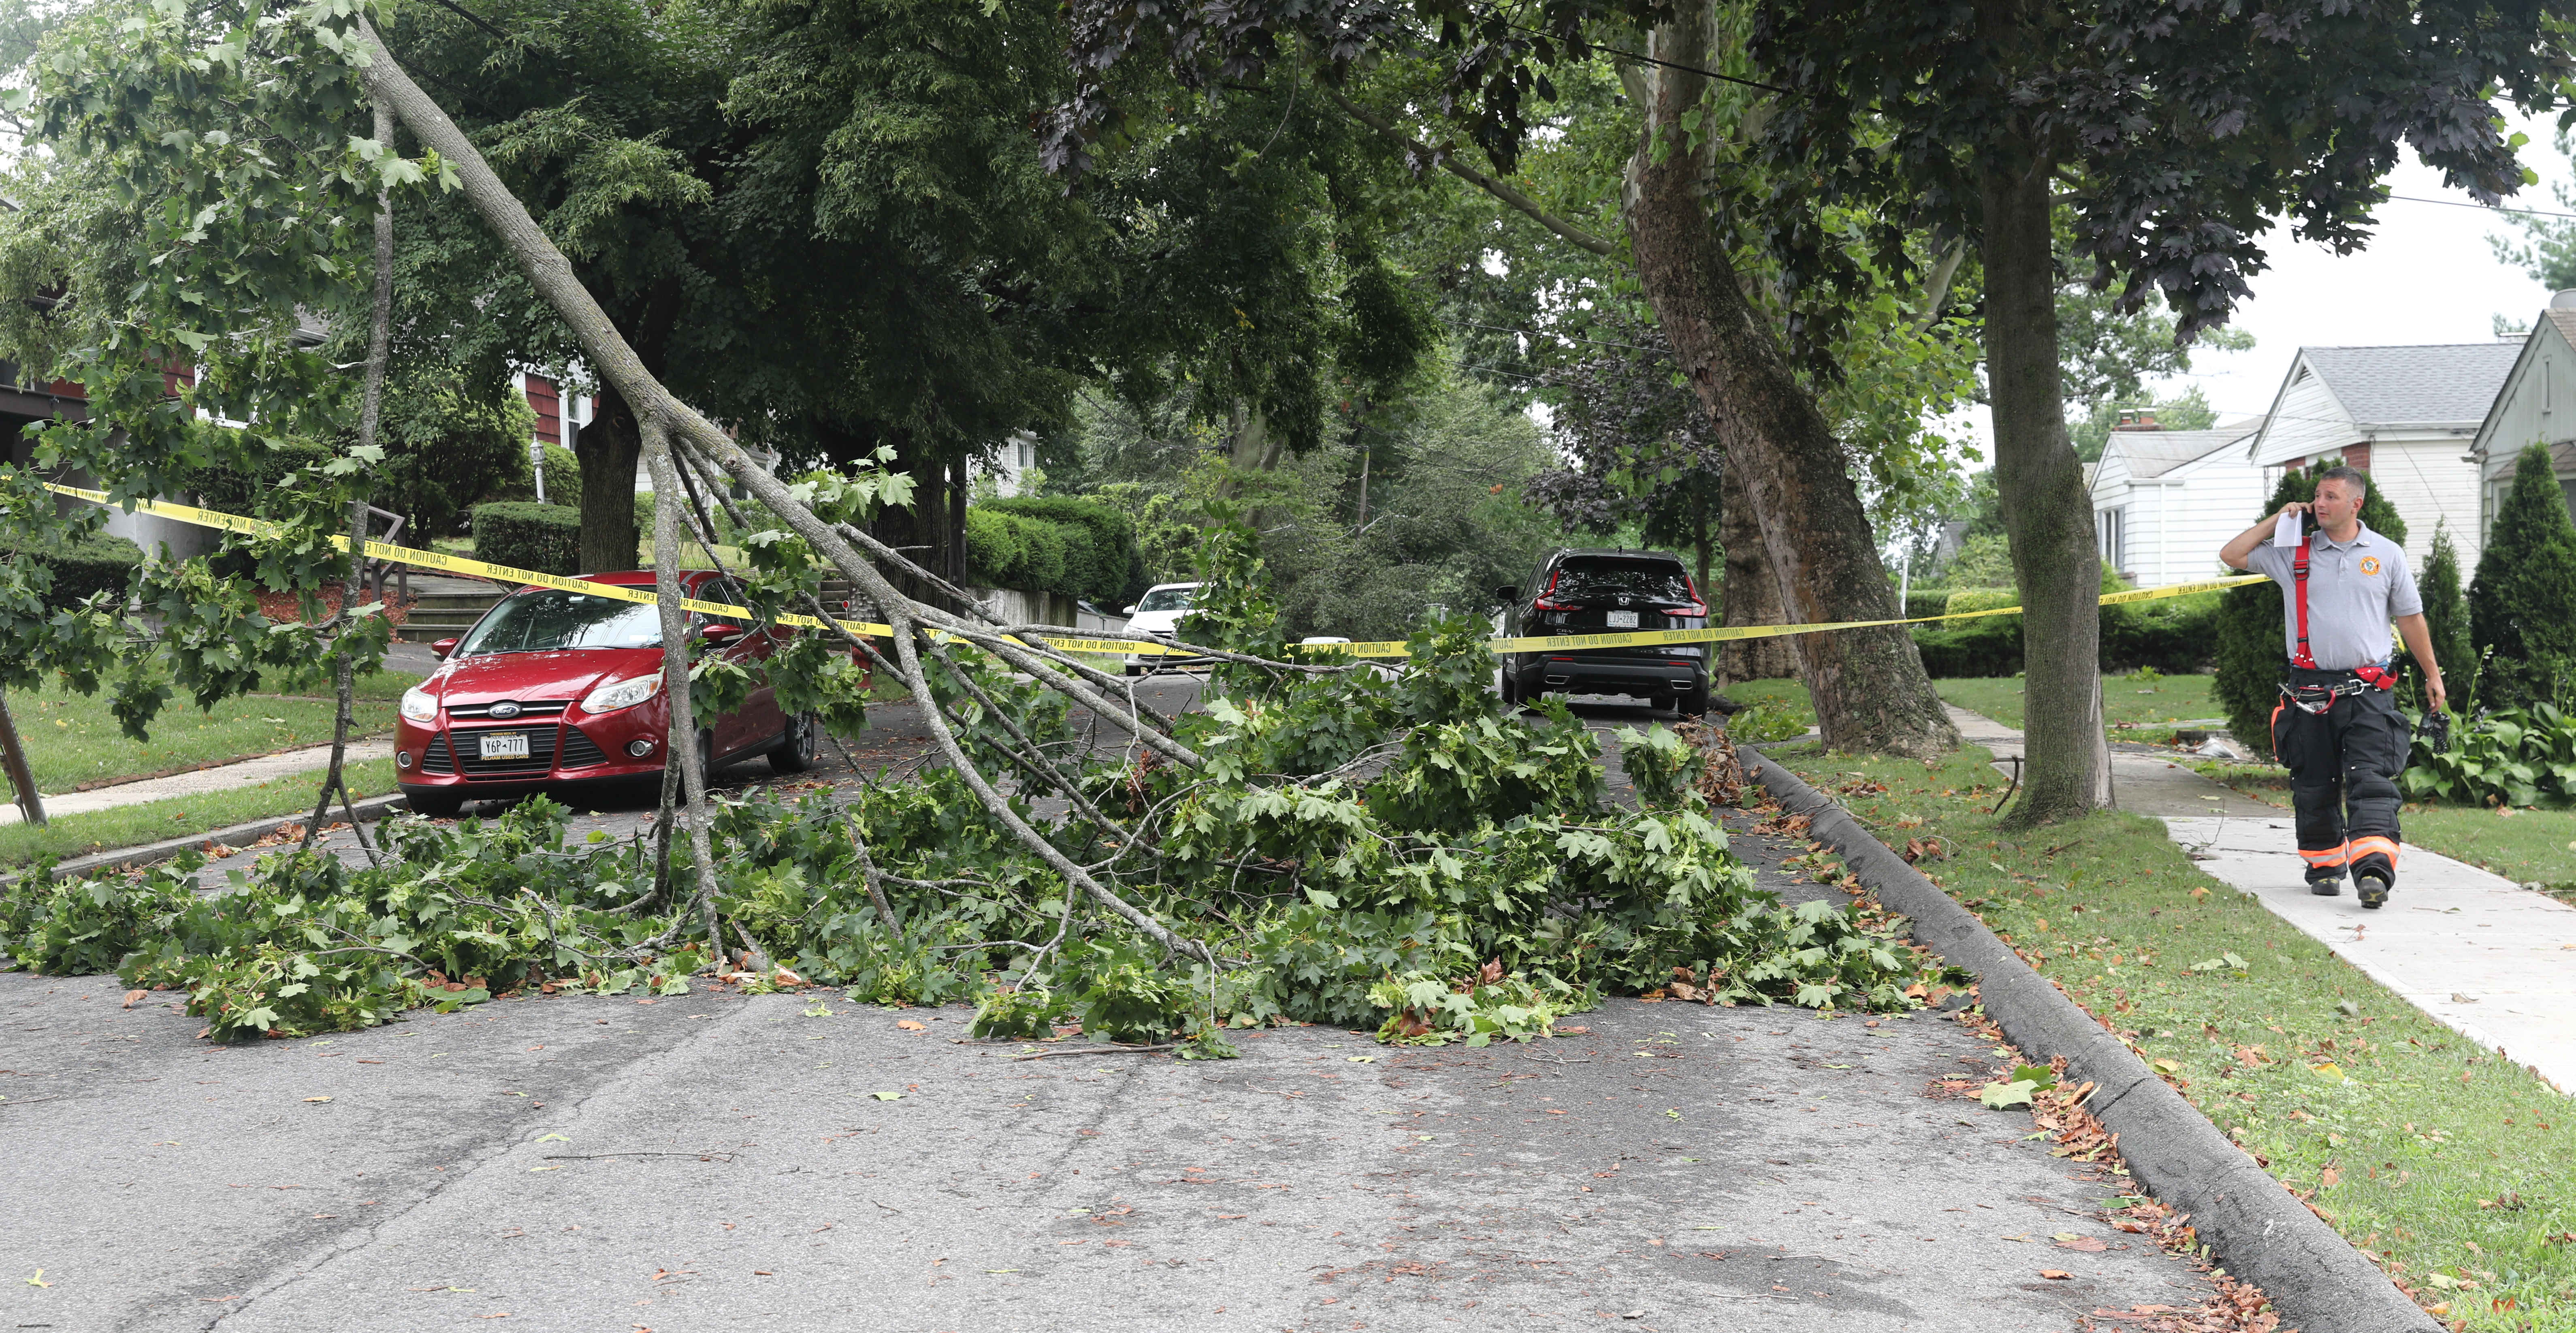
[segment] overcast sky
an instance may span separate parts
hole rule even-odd
[[[2519,269],[2498,261],[2487,238],[2519,233],[2489,210],[2393,198],[2378,209],[2376,234],[2366,250],[2339,258],[2314,245],[2291,242],[2284,227],[2266,235],[2271,267],[2251,279],[2252,298],[2239,308],[2232,325],[2253,334],[2257,344],[2247,352],[2198,354],[2192,376],[2158,385],[2160,395],[2197,381],[2223,420],[2267,412],[2298,346],[2359,346],[2489,341],[2494,314],[2527,323],[2546,303],[2550,292]],[[2516,122],[2531,138],[2521,157],[2542,179],[2508,202],[2535,209],[2576,213],[2552,189],[2576,177],[2567,159],[2555,149],[2549,121]],[[2439,173],[2407,156],[2389,180],[2392,195],[2469,204],[2466,193],[2444,188]],[[1970,426],[1984,452],[1991,422],[1980,408]]]

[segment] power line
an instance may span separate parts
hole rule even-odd
[[[2392,194],[2387,198],[2398,201],[2414,202],[2502,213],[2551,218],[2576,219],[2576,213],[2557,211],[2515,208],[2464,201],[2397,195]]]

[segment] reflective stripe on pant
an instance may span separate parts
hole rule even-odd
[[[2370,870],[2395,883],[2400,796],[2395,779],[2403,769],[2411,737],[2388,691],[2372,690],[2336,697],[2328,711],[2316,715],[2284,703],[2276,708],[2271,722],[2274,753],[2290,770],[2298,843],[2310,880],[2329,880]]]

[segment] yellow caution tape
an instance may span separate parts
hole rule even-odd
[[[1722,642],[1873,627],[1920,624],[2020,614],[2018,605],[1952,614],[1869,621],[1496,638],[1485,643],[1496,654]],[[409,565],[644,604],[658,600],[652,589],[582,580],[369,540],[365,544],[366,555]],[[160,501],[130,501],[130,510],[255,536],[275,530],[269,521]],[[1119,639],[1049,635],[1033,636],[1057,651],[1137,655],[1200,656],[1190,649]],[[2169,598],[2267,581],[2268,575],[2242,576],[2101,595],[2099,605],[2112,605]],[[1409,656],[1405,640],[1300,645],[1306,652],[1365,658],[1400,658]],[[754,614],[742,606],[683,599],[684,608],[714,615],[750,620]],[[893,634],[889,624],[835,620],[849,634],[882,637]],[[103,505],[110,503],[104,492],[46,483],[49,491]],[[791,614],[777,617],[778,623],[809,628],[824,627],[815,617]],[[332,545],[345,551],[348,538],[334,535]]]

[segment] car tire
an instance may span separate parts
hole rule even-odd
[[[1684,718],[1703,718],[1711,709],[1711,696],[1707,687],[1703,685],[1693,688],[1679,697],[1678,710]]]
[[[432,819],[452,819],[458,815],[467,799],[463,794],[444,791],[406,791],[405,796],[406,805],[414,812]]]
[[[820,723],[811,712],[791,716],[787,719],[785,736],[766,755],[772,771],[782,774],[802,773],[812,768],[819,743]]]

